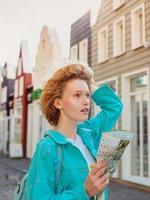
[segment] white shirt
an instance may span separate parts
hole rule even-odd
[[[89,151],[85,145],[84,144],[80,136],[77,134],[76,138],[74,139],[67,138],[68,141],[72,143],[72,144],[78,148],[84,157],[88,165],[89,166],[94,163],[95,163],[95,160],[93,156]],[[102,195],[97,197],[96,198],[96,195],[94,199],[99,200],[104,200],[104,192]]]
[[[95,161],[95,160],[93,156],[89,151],[83,142],[80,136],[77,134],[76,138],[74,139],[67,138],[68,141],[70,142],[80,150],[83,156],[87,162],[88,166],[96,162]]]

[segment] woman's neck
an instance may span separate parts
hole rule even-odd
[[[72,138],[72,139],[76,137],[77,133],[77,122],[71,120],[59,119],[59,121],[57,127],[56,125],[54,129],[58,131],[64,135],[64,136],[68,138]]]
[[[55,127],[55,130],[59,131],[59,132],[65,136],[65,137],[73,139],[76,138],[76,133],[77,135],[76,130],[76,129],[67,128],[67,129],[63,127]]]

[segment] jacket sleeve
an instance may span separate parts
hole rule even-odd
[[[43,143],[41,149],[39,153],[37,151],[37,157],[35,156],[33,160],[29,171],[27,188],[26,193],[26,199],[29,200],[89,200],[89,198],[86,192],[84,186],[84,182],[83,184],[81,183],[72,189],[63,191],[57,194],[56,194],[54,190],[55,180],[56,169],[57,167],[56,160],[51,153],[53,150],[54,146],[50,147],[48,147],[44,144]]]
[[[95,116],[79,125],[79,127],[83,128],[87,128],[93,130],[95,134],[94,133],[94,137],[101,137],[101,133],[103,132],[110,131],[114,126],[121,113],[123,105],[120,99],[111,88],[108,84],[104,84],[94,92],[91,97],[94,101],[98,107],[99,106],[101,109],[101,111]]]

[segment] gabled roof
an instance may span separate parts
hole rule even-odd
[[[92,10],[91,15],[91,26],[94,26],[96,24],[99,14],[103,1],[104,0],[99,0],[97,3],[97,5],[96,3]]]
[[[29,53],[28,48],[28,44],[26,40],[22,40],[21,42],[19,55],[18,64],[19,62],[20,57],[21,58],[23,66],[23,72],[26,73],[32,73],[32,69],[30,64]]]

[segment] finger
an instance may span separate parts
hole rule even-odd
[[[93,165],[93,168],[97,170],[98,169],[102,167],[106,166],[107,163],[104,161],[100,161],[102,162],[96,163]]]
[[[106,163],[104,162],[102,162],[94,165],[92,170],[91,171],[92,174],[96,174],[98,170],[99,171],[101,168],[106,167]]]
[[[109,181],[108,175],[105,175],[103,176],[98,180],[96,184],[98,185],[100,191],[101,190],[102,190],[108,185]]]
[[[95,173],[95,177],[99,178],[100,177],[104,175],[107,168],[106,166],[105,166],[101,168]]]
[[[106,180],[102,183],[101,183],[99,187],[100,191],[103,191],[105,188],[105,186],[106,188],[109,182],[109,179],[108,179]]]
[[[108,178],[107,179],[105,175],[104,177],[103,177],[96,182],[95,181],[94,187],[95,185],[95,189],[97,193],[100,192],[102,192],[108,184],[109,183],[109,179]]]
[[[107,181],[108,183],[109,181],[109,175],[111,174],[107,173],[109,174],[106,174],[100,177],[97,182],[100,184],[102,184]]]

